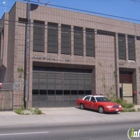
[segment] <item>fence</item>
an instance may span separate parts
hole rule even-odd
[[[13,110],[13,91],[16,91],[21,90],[22,86],[22,84],[20,83],[0,83],[0,110],[4,110],[2,111],[7,110]]]
[[[13,91],[11,90],[0,90],[0,110],[12,110],[13,108]]]

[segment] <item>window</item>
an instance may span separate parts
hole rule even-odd
[[[25,23],[25,25],[28,21],[28,19],[26,18],[20,18],[18,19],[19,23]]]
[[[45,29],[44,26],[44,22],[43,21],[39,21],[35,20],[34,22],[33,33],[33,51],[36,52],[44,52],[44,33]]]
[[[94,37],[94,30],[92,29],[86,29],[86,56],[90,56],[94,57],[95,56],[94,52],[95,54],[95,50]]]
[[[96,97],[97,102],[111,102],[105,97]]]
[[[137,40],[140,40],[140,36],[137,36]]]
[[[118,37],[118,49],[119,55],[119,59],[125,60],[126,58],[126,46],[125,39],[125,35],[121,34],[119,34]]]
[[[134,36],[132,36],[128,35],[128,60],[135,60],[135,40]]]
[[[96,101],[94,97],[91,97],[91,101]]]
[[[74,27],[74,55],[84,56],[83,55],[83,28],[81,27]]]
[[[71,54],[71,26],[67,25],[61,25],[61,53],[64,54]]]
[[[91,96],[87,96],[83,99],[89,101],[90,97]]]
[[[48,53],[58,53],[58,24],[54,23],[48,23]]]

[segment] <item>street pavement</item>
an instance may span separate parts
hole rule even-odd
[[[1,111],[0,114],[0,127],[4,126],[15,125],[37,125],[42,124],[46,125],[46,124],[50,125],[71,124],[90,123],[106,123],[123,122],[136,121],[140,121],[140,112],[123,112],[116,114],[101,114],[97,112],[89,110],[82,110],[78,108],[72,107],[69,107],[65,108],[41,108],[41,109],[43,113],[42,115],[19,115],[12,111]]]
[[[46,125],[32,125],[10,126],[0,127],[0,140],[129,140],[129,138],[128,133],[130,128],[134,128],[136,130],[140,130],[139,121],[134,121],[136,122],[116,122],[104,124],[105,123],[99,124],[90,123],[70,124],[65,124],[53,125],[55,126],[44,124]],[[132,138],[132,140],[140,140],[139,136],[138,138]]]

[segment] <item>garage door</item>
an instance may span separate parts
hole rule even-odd
[[[44,70],[34,70],[33,73],[33,89],[32,93],[33,93],[32,99],[33,107],[62,107],[75,106],[75,101],[76,103],[77,98],[83,97],[85,95],[91,94],[92,84],[92,70],[83,70],[63,69],[55,69],[49,70],[51,69],[46,69]]]

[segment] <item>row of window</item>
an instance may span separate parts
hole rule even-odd
[[[118,45],[119,59],[126,60],[126,54],[127,54],[126,50],[129,52],[128,53],[128,60],[134,60],[135,62],[135,37],[130,35],[127,36],[127,42],[126,41],[126,39],[125,35],[121,34],[118,34]],[[126,42],[127,43],[128,49],[126,49],[126,45]]]
[[[44,52],[44,36],[45,26],[44,22],[36,21],[34,21],[33,40],[33,51],[38,52]],[[58,53],[58,33],[59,27],[58,29],[58,24],[54,23],[48,23],[47,42],[48,42],[47,46],[48,46],[47,52],[50,53]],[[70,55],[71,53],[71,35],[72,31],[71,30],[71,26],[69,25],[63,25],[62,23],[61,28],[61,52],[62,54],[66,54]],[[75,25],[74,30],[74,55],[84,56],[83,55],[83,28],[81,27],[76,27]],[[94,57],[94,51],[95,47],[94,38],[94,30],[92,29],[88,29],[87,27],[86,32],[86,56],[90,56]]]
[[[61,27],[58,27],[58,24],[49,22],[47,26],[47,53],[58,53],[58,32],[60,29],[61,37],[61,54],[66,54],[71,55],[71,44],[72,40],[73,40],[74,46],[74,55],[75,55],[83,56],[83,45],[84,47],[83,40],[84,40],[83,35],[83,28],[81,27],[74,26],[73,30],[74,40],[71,37],[72,37],[71,33],[72,34],[71,26],[69,25],[67,25],[61,24]],[[135,60],[135,37],[131,35],[128,35],[127,38],[128,39],[126,43],[125,35],[123,34],[118,34],[118,49],[119,59],[127,60],[126,59],[126,54],[128,54],[128,60]],[[33,29],[33,51],[36,52],[44,52],[45,32],[45,27],[46,29],[45,23],[44,21],[40,21],[34,20]],[[94,30],[94,29],[85,28],[85,33],[86,39],[85,37],[86,47],[86,56],[96,57],[95,56],[95,40],[94,35],[95,37]],[[110,35],[115,35],[116,34],[112,33]],[[129,48],[127,49],[126,50],[126,45]],[[137,37],[138,41],[140,38],[138,37]],[[109,34],[110,33],[105,33],[108,34],[109,36]]]

